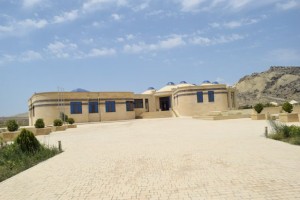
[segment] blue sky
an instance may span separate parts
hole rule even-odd
[[[66,1],[48,0],[0,0],[0,62],[1,78],[0,91],[1,97],[0,116],[11,115],[27,111],[27,101],[34,92],[55,91],[60,87],[67,91],[77,88],[82,88],[92,91],[132,91],[138,93],[152,86],[158,89],[170,81],[177,83],[183,80],[192,83],[199,84],[204,80],[218,81],[222,83],[233,84],[245,75],[266,70],[271,66],[299,66],[300,60],[300,0],[163,0],[79,0]]]

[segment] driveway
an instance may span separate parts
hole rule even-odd
[[[186,118],[171,118],[167,119],[150,119],[80,125],[75,129],[69,129],[64,132],[58,132],[52,133],[48,136],[39,136],[40,141],[50,145],[57,144],[58,139],[62,141],[63,153],[40,164],[1,183],[0,184],[0,200],[46,199],[57,199],[114,199],[118,200],[127,199],[196,199],[300,199],[300,147],[277,141],[267,139],[263,136],[264,127],[269,125],[266,121],[253,121],[249,119],[226,120],[220,121],[209,121]]]

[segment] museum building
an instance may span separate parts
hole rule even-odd
[[[62,112],[70,117],[74,118],[77,123],[96,122],[106,121],[127,120],[139,118],[145,118],[150,115],[158,117],[168,112],[171,116],[195,116],[204,115],[214,111],[225,111],[237,108],[236,96],[236,92],[235,88],[216,82],[203,81],[201,85],[190,84],[182,80],[178,85],[172,82],[166,83],[168,84],[157,91],[152,87],[140,94],[136,94],[132,92],[92,92],[81,89],[77,89],[70,92],[48,92],[36,93],[32,95],[28,102],[29,110],[29,121],[30,125],[34,125],[35,121],[40,118],[44,119],[46,125],[52,125],[54,119],[60,118]]]

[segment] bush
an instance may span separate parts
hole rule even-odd
[[[53,123],[54,126],[62,126],[63,125],[63,121],[60,119],[55,119]]]
[[[34,128],[44,128],[45,126],[43,119],[37,119],[34,126],[36,127]]]
[[[285,102],[282,106],[282,108],[285,112],[290,113],[293,111],[293,105],[288,102]]]
[[[254,106],[254,110],[259,114],[261,113],[264,107],[263,108],[263,104],[259,103]]]
[[[68,121],[66,121],[70,124],[74,124],[75,122],[76,121],[72,118],[68,118]]]
[[[41,146],[39,142],[31,131],[24,129],[22,129],[21,133],[20,133],[15,140],[15,143],[19,146],[22,151],[22,152],[29,153],[33,153],[37,152],[40,148],[40,146]]]
[[[61,112],[60,115],[60,119],[64,122],[68,122],[68,115],[64,114],[66,113]]]
[[[19,127],[19,126],[16,121],[17,120],[8,120],[6,123],[6,124],[8,131],[13,132],[13,131],[17,131]]]
[[[53,147],[46,147],[42,145],[40,147],[38,151],[33,154],[24,152],[20,149],[19,145],[15,143],[14,143],[3,146],[0,150],[0,182],[8,178],[29,168],[49,158],[54,156],[60,152],[57,148]]]
[[[298,126],[292,125],[289,127],[290,131],[290,135],[293,137],[300,137],[300,127]]]

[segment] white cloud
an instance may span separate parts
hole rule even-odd
[[[116,42],[124,42],[126,40],[124,38],[120,37],[119,36],[116,40],[118,41]]]
[[[120,19],[122,18],[121,15],[114,13],[110,16],[116,21],[122,20]]]
[[[81,53],[78,51],[77,44],[68,42],[69,41],[65,42],[55,41],[54,43],[50,43],[47,47],[47,50],[56,57],[59,58],[66,58],[76,56],[76,57],[80,55]]]
[[[180,0],[181,7],[182,11],[188,12],[191,11],[197,11],[199,7],[199,5],[205,2],[207,0]]]
[[[250,19],[245,19],[235,20],[227,22],[221,23],[213,22],[215,23],[210,23],[209,26],[211,26],[213,28],[220,28],[222,27],[226,28],[233,29],[248,25],[255,24],[261,21],[263,19],[267,17],[265,16],[261,16],[263,17]]]
[[[43,2],[41,1],[43,0],[23,0],[23,7],[26,8],[31,8]]]
[[[21,36],[35,29],[41,29],[47,26],[48,25],[48,21],[44,19],[40,19],[36,20],[32,19],[24,19],[26,20],[16,21],[12,21],[9,23],[5,25],[0,25],[0,36],[6,37],[7,36]]]
[[[119,6],[117,7],[127,6],[128,4],[127,0],[86,0],[82,7],[84,11],[91,11],[101,9],[107,8],[105,7],[109,6]]]
[[[243,39],[245,38],[244,36],[237,34],[231,34],[233,35],[226,36],[222,36],[211,38],[199,36],[196,36],[190,39],[189,41],[191,44],[203,46],[210,46],[220,44],[228,43]]]
[[[20,57],[20,60],[23,61],[27,62],[29,61],[38,60],[42,59],[42,58],[41,54],[35,51],[29,50],[30,51],[23,52]]]
[[[94,48],[87,52],[81,51],[77,44],[71,42],[67,40],[65,41],[56,41],[52,43],[51,43],[47,46],[46,51],[52,55],[57,58],[68,58],[81,59],[91,57],[96,57],[111,56],[116,54],[116,50],[112,48]]]
[[[5,55],[1,55],[0,60],[0,64],[4,64],[10,62],[12,62],[16,60],[16,56],[7,54],[3,54]]]
[[[211,39],[210,39],[206,37],[204,37],[198,36],[193,38],[189,41],[193,44],[204,46],[208,46],[212,44],[212,43]]]
[[[240,27],[246,25],[254,24],[260,21],[257,19],[242,19],[240,20],[227,22],[223,24],[224,27],[232,29]]]
[[[126,39],[129,40],[131,40],[135,38],[136,37],[132,34],[128,34],[127,36],[126,34]]]
[[[97,57],[108,56],[115,55],[116,54],[116,50],[111,48],[110,49],[104,48],[100,49],[92,49],[87,55],[87,57]]]
[[[229,5],[228,3],[229,7],[230,7],[234,9],[240,9],[246,6],[254,0],[229,0]]]
[[[277,8],[281,9],[282,10],[289,10],[294,8],[299,7],[299,2],[294,1],[296,0],[292,0],[287,2],[282,3],[278,3],[276,4]]]
[[[128,45],[130,44],[125,45],[123,49],[125,53],[137,53],[151,51],[162,50],[175,48],[180,46],[185,45],[185,43],[181,36],[175,35],[170,37],[165,40],[160,41],[157,43],[151,44],[147,44],[143,42],[136,44]]]
[[[140,4],[139,5],[132,8],[134,12],[135,11],[136,12],[144,10],[149,7],[149,2],[147,1],[148,2],[144,2]]]
[[[45,27],[48,23],[46,20],[42,19],[38,20],[26,19],[25,20],[19,21],[18,24],[19,25],[25,28],[26,30],[27,28],[30,29],[35,28],[40,29]]]
[[[78,10],[73,10],[69,12],[64,12],[63,14],[58,16],[54,16],[53,23],[62,23],[68,21],[72,21],[78,18]]]

